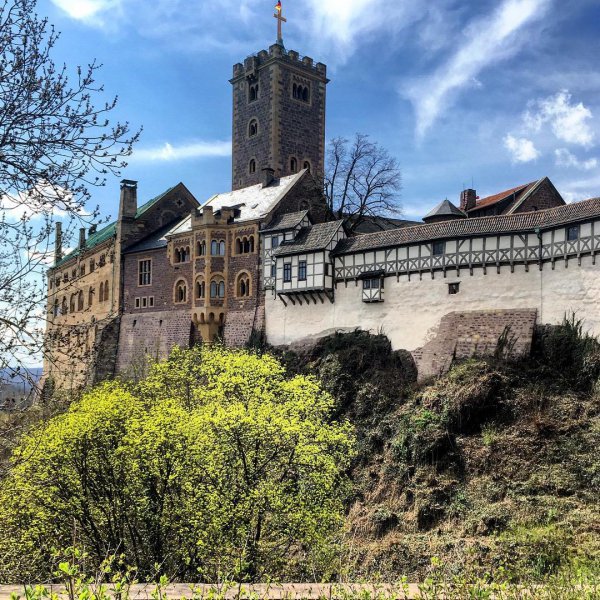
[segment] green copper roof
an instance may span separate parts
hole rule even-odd
[[[89,237],[86,242],[86,245],[83,251],[88,251],[98,246],[112,237],[116,236],[116,222],[113,222]],[[173,186],[164,192],[144,204],[137,209],[135,219],[139,218],[162,199],[174,190],[178,186]],[[58,268],[81,254],[81,249],[76,249],[54,264],[52,268]]]

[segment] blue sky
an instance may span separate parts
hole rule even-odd
[[[474,185],[481,197],[548,175],[569,201],[600,195],[600,2],[596,0],[388,0],[282,0],[288,21],[284,34],[286,46],[329,65],[327,138],[359,132],[370,134],[400,160],[403,176],[402,207],[407,218],[420,217],[445,197],[457,203],[462,188]],[[104,65],[100,78],[108,92],[119,95],[118,118],[144,128],[143,136],[124,176],[139,181],[141,200],[147,199],[182,180],[200,201],[230,188],[231,89],[228,82],[233,64],[276,41],[272,0],[151,0],[40,0],[38,8],[63,34],[54,56],[72,66],[96,59]],[[105,215],[116,215],[119,191],[117,179],[93,195]]]

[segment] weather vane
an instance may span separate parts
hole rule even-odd
[[[277,44],[283,46],[282,23],[286,23],[287,19],[282,15],[282,5],[281,0],[278,1],[275,7],[275,11],[274,18],[278,20],[277,39]]]

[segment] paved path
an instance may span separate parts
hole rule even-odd
[[[174,584],[168,586],[164,591],[163,597],[169,600],[193,599],[222,600],[235,600],[239,599],[258,600],[327,600],[335,598],[345,600],[350,596],[368,598],[372,600],[394,598],[398,600],[414,600],[419,598],[417,585],[410,585],[407,596],[397,587],[389,585],[329,585],[307,584],[265,585],[247,585],[226,589],[210,586],[186,584]],[[139,584],[131,587],[129,599],[134,600],[152,600],[152,596],[155,586],[151,584]],[[0,600],[10,600],[12,593],[17,594],[24,599],[23,586],[0,586]],[[66,597],[63,586],[47,586],[50,591],[57,593],[61,596]]]

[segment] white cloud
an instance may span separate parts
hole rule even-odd
[[[56,5],[67,13],[71,18],[87,22],[92,22],[98,18],[101,14],[107,11],[121,8],[121,0],[52,0]]]
[[[416,81],[403,92],[412,102],[416,111],[417,122],[416,131],[419,138],[423,137],[453,100],[460,90],[473,84],[480,72],[495,63],[517,53],[529,40],[523,29],[542,18],[553,0],[504,0],[492,15],[478,20],[467,27],[456,52],[448,60],[432,74]]]
[[[595,157],[587,160],[581,160],[579,159],[567,149],[562,148],[555,150],[555,162],[557,166],[570,168],[570,167],[585,171],[589,171],[598,168],[598,161]]]
[[[427,15],[430,10],[417,3],[406,0],[394,0],[385,4],[383,9],[381,0],[306,0],[312,15],[310,28],[314,44],[320,47],[324,40],[328,47],[333,50],[336,56],[343,60],[347,59],[355,50],[360,39],[375,32],[390,31],[398,31],[408,27],[418,19]],[[444,4],[438,0],[438,4]]]
[[[509,134],[504,139],[504,147],[511,153],[512,161],[515,163],[526,163],[537,159],[540,155],[540,153],[535,146],[534,142],[526,138],[518,138]]]
[[[178,146],[174,146],[168,142],[161,146],[152,148],[135,150],[131,159],[132,161],[151,162],[157,161],[161,162],[174,161],[198,158],[226,157],[231,155],[231,141],[221,141],[209,142],[199,141]]]
[[[529,103],[530,107],[524,116],[524,122],[531,131],[539,132],[545,124],[549,124],[554,135],[560,140],[567,143],[587,147],[592,146],[594,141],[594,133],[590,125],[590,121],[593,117],[591,110],[582,103],[572,104],[572,95],[567,90],[562,90],[555,95]]]

